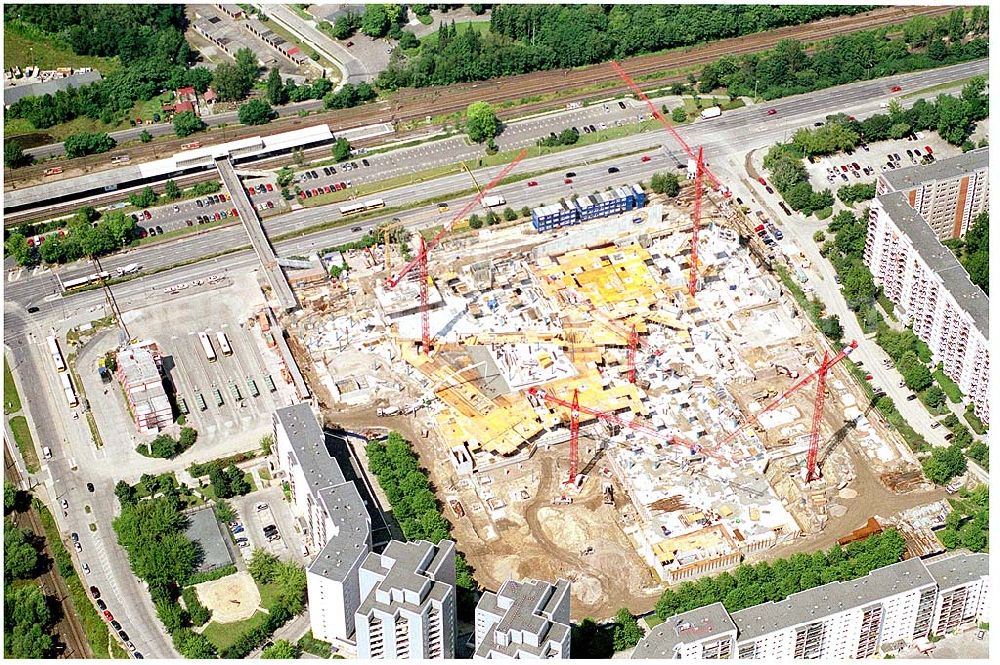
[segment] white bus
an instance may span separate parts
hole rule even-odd
[[[214,362],[218,359],[209,337],[205,332],[199,332],[198,334],[204,351],[209,362]]]
[[[66,368],[65,362],[58,345],[57,339],[53,336],[48,336],[47,341],[49,351],[58,372],[64,372]]]
[[[232,349],[230,345],[229,341],[224,331],[218,331],[216,334],[216,338],[219,344],[222,353],[227,356],[232,355]]]
[[[355,203],[339,207],[342,215],[348,215],[385,207],[385,203],[383,199],[374,199]]]
[[[69,375],[65,373],[59,375],[62,382],[64,393],[69,405],[73,407],[77,406],[79,402],[71,379]]]
[[[62,283],[63,290],[68,291],[72,289],[90,284],[101,280],[110,278],[110,273],[103,271],[99,273],[95,273],[88,276],[78,278],[64,281]]]

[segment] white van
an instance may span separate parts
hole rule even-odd
[[[44,448],[43,446],[43,457],[46,459],[51,459],[52,455],[51,451],[49,447],[45,446]]]

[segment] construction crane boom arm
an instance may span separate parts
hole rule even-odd
[[[406,275],[414,268],[420,265],[421,261],[426,259],[426,254],[436,247],[455,224],[477,205],[479,205],[485,194],[500,183],[516,166],[527,154],[527,149],[522,149],[512,161],[506,166],[481,190],[477,196],[458,212],[456,216],[443,227],[441,231],[430,240],[421,250],[418,255],[407,264],[396,274],[387,279],[386,284],[387,288],[395,288]]]
[[[618,425],[625,427],[671,444],[699,450],[714,457],[718,457],[714,450],[695,444],[675,435],[664,433],[643,423],[632,420],[626,420],[616,415],[589,407],[572,403],[557,397],[536,386],[528,389],[528,393],[550,403],[558,405],[571,410],[575,410]]]
[[[821,365],[818,369],[797,381],[797,382],[746,422],[721,440],[719,445],[725,445],[747,428],[756,424],[761,416],[775,409],[791,396],[823,371],[827,371],[849,355],[858,346],[858,342],[854,340],[829,361],[825,367]]]

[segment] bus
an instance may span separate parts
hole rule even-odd
[[[232,355],[232,349],[230,345],[229,341],[224,331],[218,331],[216,334],[216,338],[220,347],[222,353],[227,356]]]
[[[53,336],[48,336],[47,341],[49,351],[58,372],[64,372],[66,368],[65,362],[58,345],[57,339]]]
[[[385,203],[383,199],[372,199],[367,201],[355,203],[340,207],[340,211],[342,215],[349,215],[385,207]]]
[[[68,291],[77,288],[93,283],[110,278],[110,273],[103,271],[101,272],[92,274],[84,277],[63,281],[62,286],[64,291]]]
[[[60,375],[65,396],[69,404],[69,406],[74,407],[78,405],[78,400],[74,386],[68,374],[64,373]]]
[[[205,332],[199,332],[198,334],[206,357],[209,362],[216,362],[217,358],[216,354],[209,337]]]

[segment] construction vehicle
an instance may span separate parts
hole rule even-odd
[[[606,481],[602,484],[603,502],[606,505],[614,505],[614,495],[613,486],[611,482]]]
[[[389,417],[399,415],[401,411],[400,407],[393,406],[384,408],[380,407],[376,409],[376,415],[380,417]]]
[[[554,505],[567,505],[573,503],[573,499],[564,495],[557,497],[552,499],[551,503]]]

